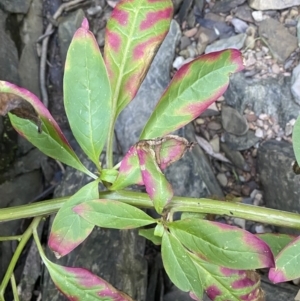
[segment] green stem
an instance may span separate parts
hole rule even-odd
[[[198,199],[194,198],[178,197],[174,197],[170,203],[166,207],[166,211],[172,214],[175,212],[195,212],[211,214],[226,215],[278,226],[295,228],[300,229],[300,215],[298,214],[267,208],[238,203],[219,201],[202,198]],[[26,218],[34,216],[53,214],[59,210],[64,203],[70,197],[66,197],[58,199],[10,208],[0,209],[0,222],[12,220],[20,218]],[[99,198],[104,199],[117,200],[141,208],[153,208],[153,204],[146,193],[127,191],[121,191],[115,192],[105,191],[99,193]]]
[[[24,248],[31,236],[34,229],[36,229],[38,225],[42,218],[42,216],[38,217],[35,217],[29,226],[24,233],[23,232],[22,238],[18,245],[10,262],[4,277],[0,286],[0,301],[4,301],[4,293],[10,279],[12,275],[17,262]]]
[[[14,275],[14,273],[12,273],[11,279],[11,283],[14,299],[14,301],[19,301],[19,300],[18,292],[16,282]]]
[[[20,241],[22,239],[22,235],[15,235],[17,236],[12,236],[0,237],[0,242],[3,241],[9,241],[16,240]]]
[[[106,164],[108,169],[114,168],[113,167],[113,150],[114,134],[114,130],[116,119],[117,118],[112,118],[109,128],[108,133],[107,143],[106,148]],[[115,112],[114,113],[115,115]]]

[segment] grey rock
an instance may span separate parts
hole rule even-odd
[[[237,136],[229,133],[225,133],[223,137],[226,144],[231,150],[240,151],[248,149],[255,145],[256,143],[260,141],[260,140],[261,139],[256,136],[254,131],[249,130],[245,135],[241,136]]]
[[[226,13],[230,12],[230,10],[235,8],[238,6],[243,4],[247,0],[224,0],[222,1],[217,1],[214,6],[213,5],[212,11],[216,13]]]
[[[297,33],[298,47],[300,47],[300,19],[299,17],[296,28],[297,29]]]
[[[233,18],[231,21],[231,22],[234,27],[236,32],[239,33],[246,33],[247,27],[248,29],[248,24],[245,22],[237,18]]]
[[[0,8],[1,8],[8,12],[13,13],[17,13],[26,14],[28,11],[30,4],[32,0],[0,0]]]
[[[239,34],[226,39],[222,39],[217,41],[210,45],[206,47],[205,53],[209,53],[211,52],[218,51],[230,48],[238,49],[242,49],[244,45],[247,35],[243,33],[241,34]]]
[[[32,0],[29,10],[23,21],[21,31],[21,36],[24,47],[22,50],[19,64],[18,69],[20,80],[20,85],[25,88],[32,92],[40,98],[39,75],[39,58],[37,52],[37,47],[36,42],[43,33],[43,25],[42,10],[43,0]]]
[[[232,162],[234,166],[244,171],[250,172],[250,168],[249,166],[240,152],[230,149],[225,143],[221,143],[221,148],[227,158]]]
[[[294,99],[300,106],[300,63],[298,66],[293,69],[292,78],[292,82],[291,91],[294,97]]]
[[[191,46],[191,42],[190,38],[189,38],[186,36],[182,36],[181,40],[180,41],[180,50],[186,49],[190,44]]]
[[[290,78],[280,77],[276,79],[271,78],[255,80],[256,79],[246,78],[244,74],[241,72],[233,75],[231,78],[229,87],[224,95],[227,104],[235,108],[242,114],[247,107],[256,113],[257,116],[263,113],[265,113],[277,119],[281,127],[285,128],[286,123],[293,118],[297,118],[300,112],[300,106],[294,102],[290,89],[291,83]]]
[[[283,24],[272,18],[268,18],[259,23],[259,36],[264,39],[268,46],[272,54],[278,61],[283,62],[288,58],[293,51],[297,48],[298,44],[297,38],[289,33],[289,31],[285,28]],[[277,42],[280,41],[280,43]]]
[[[8,34],[5,32],[4,27],[0,26],[0,42],[1,40],[0,47],[0,80],[3,80],[11,82],[17,84],[19,84],[18,68],[18,54],[17,49],[14,43]]]
[[[279,10],[294,6],[296,6],[300,5],[300,0],[283,0],[285,1],[279,0],[248,0],[249,6],[257,10]]]
[[[70,13],[60,21],[58,29],[59,41],[61,58],[64,65],[68,49],[72,39],[75,32],[80,26],[85,16],[84,11],[81,9],[77,10],[77,11]]]
[[[237,8],[235,12],[235,17],[247,22],[253,23],[254,21],[252,17],[252,10],[246,3],[238,7]]]
[[[244,116],[243,116],[235,109],[229,106],[224,106],[222,107],[221,116],[222,124],[224,129],[228,132],[235,135],[241,136],[245,134],[248,130],[248,125],[247,121]]]
[[[284,141],[269,140],[262,144],[258,150],[258,159],[257,164],[264,195],[264,200],[267,207],[292,212],[300,213],[300,201],[299,176],[294,173],[292,169],[292,163],[294,162],[295,158],[294,152],[291,144]]]

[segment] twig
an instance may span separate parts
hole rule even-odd
[[[50,22],[48,25],[44,34],[39,40],[42,38],[43,39],[41,52],[40,67],[40,86],[42,97],[42,101],[47,108],[49,103],[48,99],[48,95],[46,85],[46,72],[47,54],[49,38],[50,36],[53,32],[53,27],[54,25]],[[86,1],[84,0],[74,0],[69,2],[61,4],[60,6],[55,13],[52,18],[53,20],[57,20],[60,15],[68,8],[77,4]]]

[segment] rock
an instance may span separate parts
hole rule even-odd
[[[6,11],[12,13],[17,13],[26,14],[28,11],[30,4],[32,0],[0,0],[0,8],[1,8]]]
[[[283,63],[297,47],[298,43],[297,38],[289,33],[284,26],[284,25],[274,19],[270,18],[260,22],[259,27],[259,36],[265,40],[274,58]],[[279,44],[278,41],[282,41]]]
[[[225,174],[223,173],[218,173],[216,177],[217,177],[217,179],[222,187],[226,187],[228,182],[228,180]]]
[[[235,17],[247,22],[251,23],[255,22],[254,21],[252,17],[252,9],[246,4],[244,4],[236,8],[235,15]]]
[[[216,131],[220,130],[222,127],[222,126],[219,122],[212,120],[214,121],[210,121],[208,124],[208,129]]]
[[[1,40],[0,47],[0,79],[3,80],[11,82],[15,84],[19,84],[18,67],[18,53],[15,44],[10,37],[5,31],[3,26],[0,26],[0,42]],[[5,14],[0,11],[0,19],[4,18],[5,21]]]
[[[245,3],[246,0],[224,0],[222,1],[217,1],[214,6],[213,5],[212,11],[216,13],[226,13],[230,12],[231,9],[233,9],[242,4]]]
[[[170,70],[176,45],[181,36],[180,29],[177,23],[174,20],[171,24],[170,30],[153,61],[149,71],[138,92],[135,98],[121,113],[117,121],[116,128],[116,133],[121,147],[124,153],[134,144],[138,141],[141,131],[160,97],[170,81],[170,76],[168,70]],[[220,187],[212,171],[209,163],[199,146],[197,145],[180,160],[169,167],[166,172],[167,177],[173,186],[175,195],[187,195],[195,197],[212,194],[223,195]],[[184,136],[190,141],[195,141],[193,125],[190,125],[179,131],[178,135]],[[151,98],[149,98],[149,91],[151,91]]]
[[[72,39],[75,32],[81,25],[82,21],[85,16],[84,11],[81,9],[77,10],[77,11],[69,13],[66,17],[63,17],[59,24],[58,30],[61,58],[64,66],[64,64],[68,49]]]
[[[211,52],[218,51],[230,48],[241,49],[243,48],[247,35],[245,34],[239,34],[232,37],[226,39],[222,39],[217,41],[210,45],[206,47],[205,53],[209,53]]]
[[[218,35],[216,33],[213,29],[209,29],[201,26],[199,29],[197,34],[196,37],[198,37],[199,41],[200,42],[206,44],[208,43],[209,44],[213,42],[217,39],[218,39]]]
[[[236,34],[237,33],[245,33],[248,27],[248,24],[245,22],[237,18],[233,18],[231,21],[232,25],[234,26]]]
[[[199,29],[195,27],[193,28],[188,30],[184,32],[184,36],[185,36],[189,38],[193,37],[197,32],[198,30]]]
[[[43,33],[42,0],[33,0],[30,6],[28,13],[24,18],[21,30],[21,35],[24,46],[22,50],[19,64],[18,68],[20,79],[20,85],[40,97],[40,92],[39,77],[40,79],[39,69],[40,61],[37,53],[37,49],[36,42]]]
[[[265,19],[262,11],[260,10],[258,11],[253,11],[252,14],[253,19],[257,22],[260,22]]]
[[[191,46],[191,41],[188,37],[184,35],[184,37],[183,35],[180,41],[180,50],[186,49],[190,44]]]
[[[293,69],[292,76],[292,82],[291,91],[295,101],[300,105],[300,64],[295,68]]]
[[[297,28],[296,26],[297,30],[297,33],[298,47],[300,47],[300,19],[299,17],[297,24]]]
[[[183,64],[185,59],[184,58],[183,56],[180,56],[176,57],[176,58],[173,63],[173,68],[177,70],[180,69],[180,68]]]
[[[250,171],[250,167],[249,166],[246,162],[244,158],[240,152],[230,149],[225,143],[221,143],[221,149],[225,154],[228,159],[232,162],[234,166],[244,171]]]
[[[218,136],[216,135],[214,138],[209,141],[210,144],[212,148],[215,153],[219,153],[220,151],[220,140]]]
[[[295,159],[292,145],[284,141],[269,140],[262,144],[258,150],[258,159],[257,163],[260,180],[263,188],[264,196],[264,200],[267,207],[292,212],[300,212],[300,201],[299,176],[294,173],[292,168],[292,164]]]
[[[227,104],[236,109],[242,114],[248,108],[253,111],[254,111],[257,116],[264,113],[276,119],[283,129],[288,121],[294,118],[296,119],[300,113],[300,106],[294,102],[290,89],[291,83],[290,78],[284,77],[270,78],[255,80],[257,79],[246,78],[244,74],[241,72],[231,76],[230,84],[224,95]]]
[[[285,1],[279,0],[248,0],[249,6],[254,9],[259,10],[279,10],[294,6],[296,6],[300,5],[300,0],[283,0]]]
[[[93,6],[87,9],[87,14],[91,16],[94,16],[102,12],[103,10],[101,6],[99,5],[95,5],[97,6]]]
[[[243,116],[236,110],[228,106],[223,106],[222,109],[221,113],[222,121],[223,128],[229,133],[240,136],[244,135],[248,130],[248,125],[247,121],[244,116]]]
[[[223,137],[224,139],[224,141],[229,148],[233,150],[240,151],[248,149],[253,146],[258,142],[261,140],[257,137],[256,137],[254,132],[250,130],[244,135],[242,136],[237,136],[227,133],[225,133]]]

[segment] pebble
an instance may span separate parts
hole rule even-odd
[[[215,121],[211,121],[210,123],[209,121],[207,128],[208,126],[208,129],[217,131],[223,128],[222,127],[222,126],[219,122]]]
[[[255,132],[255,136],[259,138],[263,138],[264,137],[264,133],[262,129],[258,128],[257,128]]]
[[[225,174],[223,173],[218,173],[216,177],[217,177],[217,179],[219,182],[221,186],[225,187],[227,185],[228,181],[228,180]]]
[[[189,38],[186,36],[182,36],[180,43],[180,50],[182,50],[186,48],[190,45],[191,45],[191,41],[190,38]]]
[[[196,36],[196,34],[198,30],[199,29],[195,27],[193,28],[188,30],[184,32],[184,35],[189,38],[193,37],[195,34]]]
[[[248,24],[245,22],[237,18],[233,18],[231,21],[231,23],[234,27],[236,33],[244,33],[246,32],[248,28]]]
[[[279,74],[281,70],[280,69],[279,65],[277,64],[273,64],[272,67],[272,72],[275,74]]]
[[[238,226],[243,229],[245,229],[246,225],[246,221],[244,219],[238,218],[234,218],[233,220],[234,224]]]
[[[185,60],[183,56],[179,56],[177,57],[176,57],[173,63],[173,68],[177,70],[180,69],[180,68],[183,64],[184,60]]]
[[[87,14],[91,16],[93,16],[101,12],[102,12],[102,7],[100,5],[96,5],[98,6],[88,8],[87,10]]]
[[[211,142],[209,142],[212,147],[212,148],[215,153],[219,153],[220,151],[220,143],[219,138],[216,134],[216,136],[214,136],[214,138],[209,141]]]
[[[252,14],[253,19],[257,22],[261,22],[264,18],[263,13],[262,11],[253,11]]]

